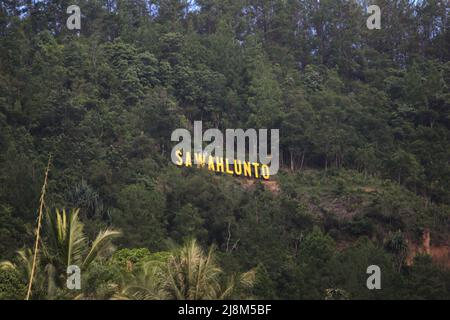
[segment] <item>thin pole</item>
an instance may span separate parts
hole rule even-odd
[[[52,156],[50,153],[44,179],[44,183],[42,187],[40,199],[39,211],[37,227],[36,233],[36,237],[34,251],[33,261],[32,266],[28,288],[26,298],[26,300],[29,300],[31,293],[32,285],[34,277],[35,270],[36,268],[36,264],[38,249],[39,240],[40,236],[40,231],[42,219],[44,203],[44,199],[46,191],[47,183],[48,179],[48,175],[50,168]]]

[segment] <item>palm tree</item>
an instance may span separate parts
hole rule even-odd
[[[113,298],[120,299],[165,299],[188,300],[223,299],[228,299],[236,297],[244,290],[252,287],[255,280],[255,270],[251,270],[245,273],[231,276],[226,278],[223,270],[216,264],[214,247],[211,247],[206,255],[195,240],[190,240],[182,247],[173,253],[166,262],[162,262],[151,261],[147,263],[128,278],[124,279],[121,292]]]
[[[110,254],[115,250],[110,240],[121,235],[119,231],[108,229],[99,232],[96,238],[90,246],[83,230],[84,226],[79,217],[79,209],[71,210],[68,215],[65,209],[61,211],[56,208],[54,216],[48,210],[46,214],[47,228],[47,242],[44,243],[44,250],[49,261],[56,267],[62,267],[65,271],[68,266],[73,265],[77,265],[83,270],[87,269],[92,262],[96,259]]]
[[[408,241],[402,232],[400,230],[392,234],[391,232],[388,236],[384,241],[384,245],[387,251],[394,255],[394,262],[396,266],[397,271],[400,272],[405,263],[406,259],[408,255]]]
[[[37,278],[42,279],[43,275],[42,270],[45,270],[45,281],[37,281],[35,287],[46,282],[47,286],[47,298],[52,297],[64,291],[67,267],[71,265],[76,265],[80,268],[82,272],[87,270],[92,262],[109,254],[114,250],[111,240],[120,235],[119,231],[108,229],[100,232],[90,246],[88,240],[83,231],[83,224],[79,218],[79,209],[74,209],[67,213],[65,209],[62,210],[56,209],[53,215],[52,211],[47,210],[46,214],[45,237],[42,241],[42,254],[38,262],[38,273]],[[14,264],[8,261],[0,263],[3,268],[11,268],[16,270],[28,280],[31,263],[30,257],[31,250],[27,249],[18,252],[19,260],[18,264]]]
[[[181,300],[215,299],[220,291],[220,287],[219,278],[222,271],[216,264],[214,260],[214,250],[211,246],[206,256],[197,244],[195,240],[190,240],[181,249],[179,253],[169,259],[166,270],[167,284],[167,290],[174,299]]]
[[[148,261],[143,264],[142,268],[128,275],[125,275],[122,280],[122,290],[113,296],[113,299],[122,300],[163,300],[169,298],[167,291],[165,289],[165,280],[163,272],[163,266],[161,262],[157,261]]]
[[[17,257],[18,262],[19,263],[15,264],[10,261],[4,261],[0,262],[0,269],[11,269],[17,272],[17,273],[20,277],[21,278],[25,279],[29,279],[31,272],[33,256],[33,253],[31,249],[22,249],[17,251],[17,253],[18,259]]]
[[[179,252],[171,257],[168,262],[165,270],[167,291],[173,299],[182,300],[224,299],[231,298],[240,290],[251,288],[254,284],[256,272],[254,269],[242,274],[233,275],[224,280],[224,271],[216,264],[214,247],[212,245],[206,255],[195,240],[190,240],[183,246]]]
[[[4,261],[0,262],[0,270],[11,270],[16,273],[21,282],[25,285],[27,284],[30,278],[31,271],[33,262],[33,251],[28,248],[17,251],[16,263],[9,261]],[[45,295],[45,291],[44,287],[45,277],[40,271],[39,262],[40,261],[38,258],[36,272],[34,280],[35,288],[35,296],[41,296]]]

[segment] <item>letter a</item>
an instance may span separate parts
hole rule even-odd
[[[372,5],[367,8],[367,13],[372,15],[368,16],[367,23],[367,28],[370,30],[377,29],[381,29],[381,10],[379,6],[375,5]]]
[[[66,24],[68,29],[71,30],[75,30],[73,29],[80,30],[81,28],[81,12],[79,6],[76,5],[72,5],[67,8],[67,14],[71,14],[68,18]]]
[[[67,267],[67,272],[68,276],[66,284],[68,289],[71,290],[75,290],[73,289],[80,290],[81,288],[81,271],[79,267],[75,265],[71,265]]]
[[[367,268],[367,274],[371,274],[371,276],[369,276],[367,280],[366,285],[369,290],[372,290],[377,289],[377,290],[381,289],[381,270],[379,266],[375,265],[372,265]]]

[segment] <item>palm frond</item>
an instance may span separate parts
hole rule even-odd
[[[0,270],[17,270],[17,268],[15,264],[9,261],[3,261],[1,262],[0,263]]]
[[[82,257],[86,249],[87,240],[84,234],[83,229],[84,227],[78,216],[79,212],[79,209],[73,209],[68,214],[64,208],[62,211],[56,208],[54,214],[49,210],[47,210],[46,215],[47,226],[46,231],[48,236],[48,240],[45,246],[45,251],[52,262],[54,264],[64,268],[73,264],[79,265],[82,261]]]
[[[79,213],[79,209],[75,209],[77,210],[72,210],[69,216],[69,224],[66,228],[66,236],[67,238],[65,242],[67,243],[67,266],[74,264],[78,265],[82,261],[82,257],[85,251],[86,244],[87,240],[83,232],[83,225],[78,217]],[[66,218],[66,214],[64,209],[63,214],[65,220]]]
[[[113,299],[120,300],[126,300],[130,299],[137,300],[159,300],[168,299],[168,294],[165,288],[165,282],[163,270],[163,263],[152,261],[147,261],[141,268],[122,280],[122,290],[113,296]]]
[[[112,240],[117,237],[121,235],[120,231],[109,229],[100,232],[92,244],[92,245],[82,264],[82,269],[88,267],[91,262],[96,258],[108,251],[112,251],[113,247],[112,244]]]

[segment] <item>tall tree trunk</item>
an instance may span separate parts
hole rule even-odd
[[[294,171],[294,154],[292,150],[290,152],[290,167],[291,171]]]
[[[302,171],[304,165],[305,153],[304,151],[302,154],[301,164],[300,167],[300,171]]]

